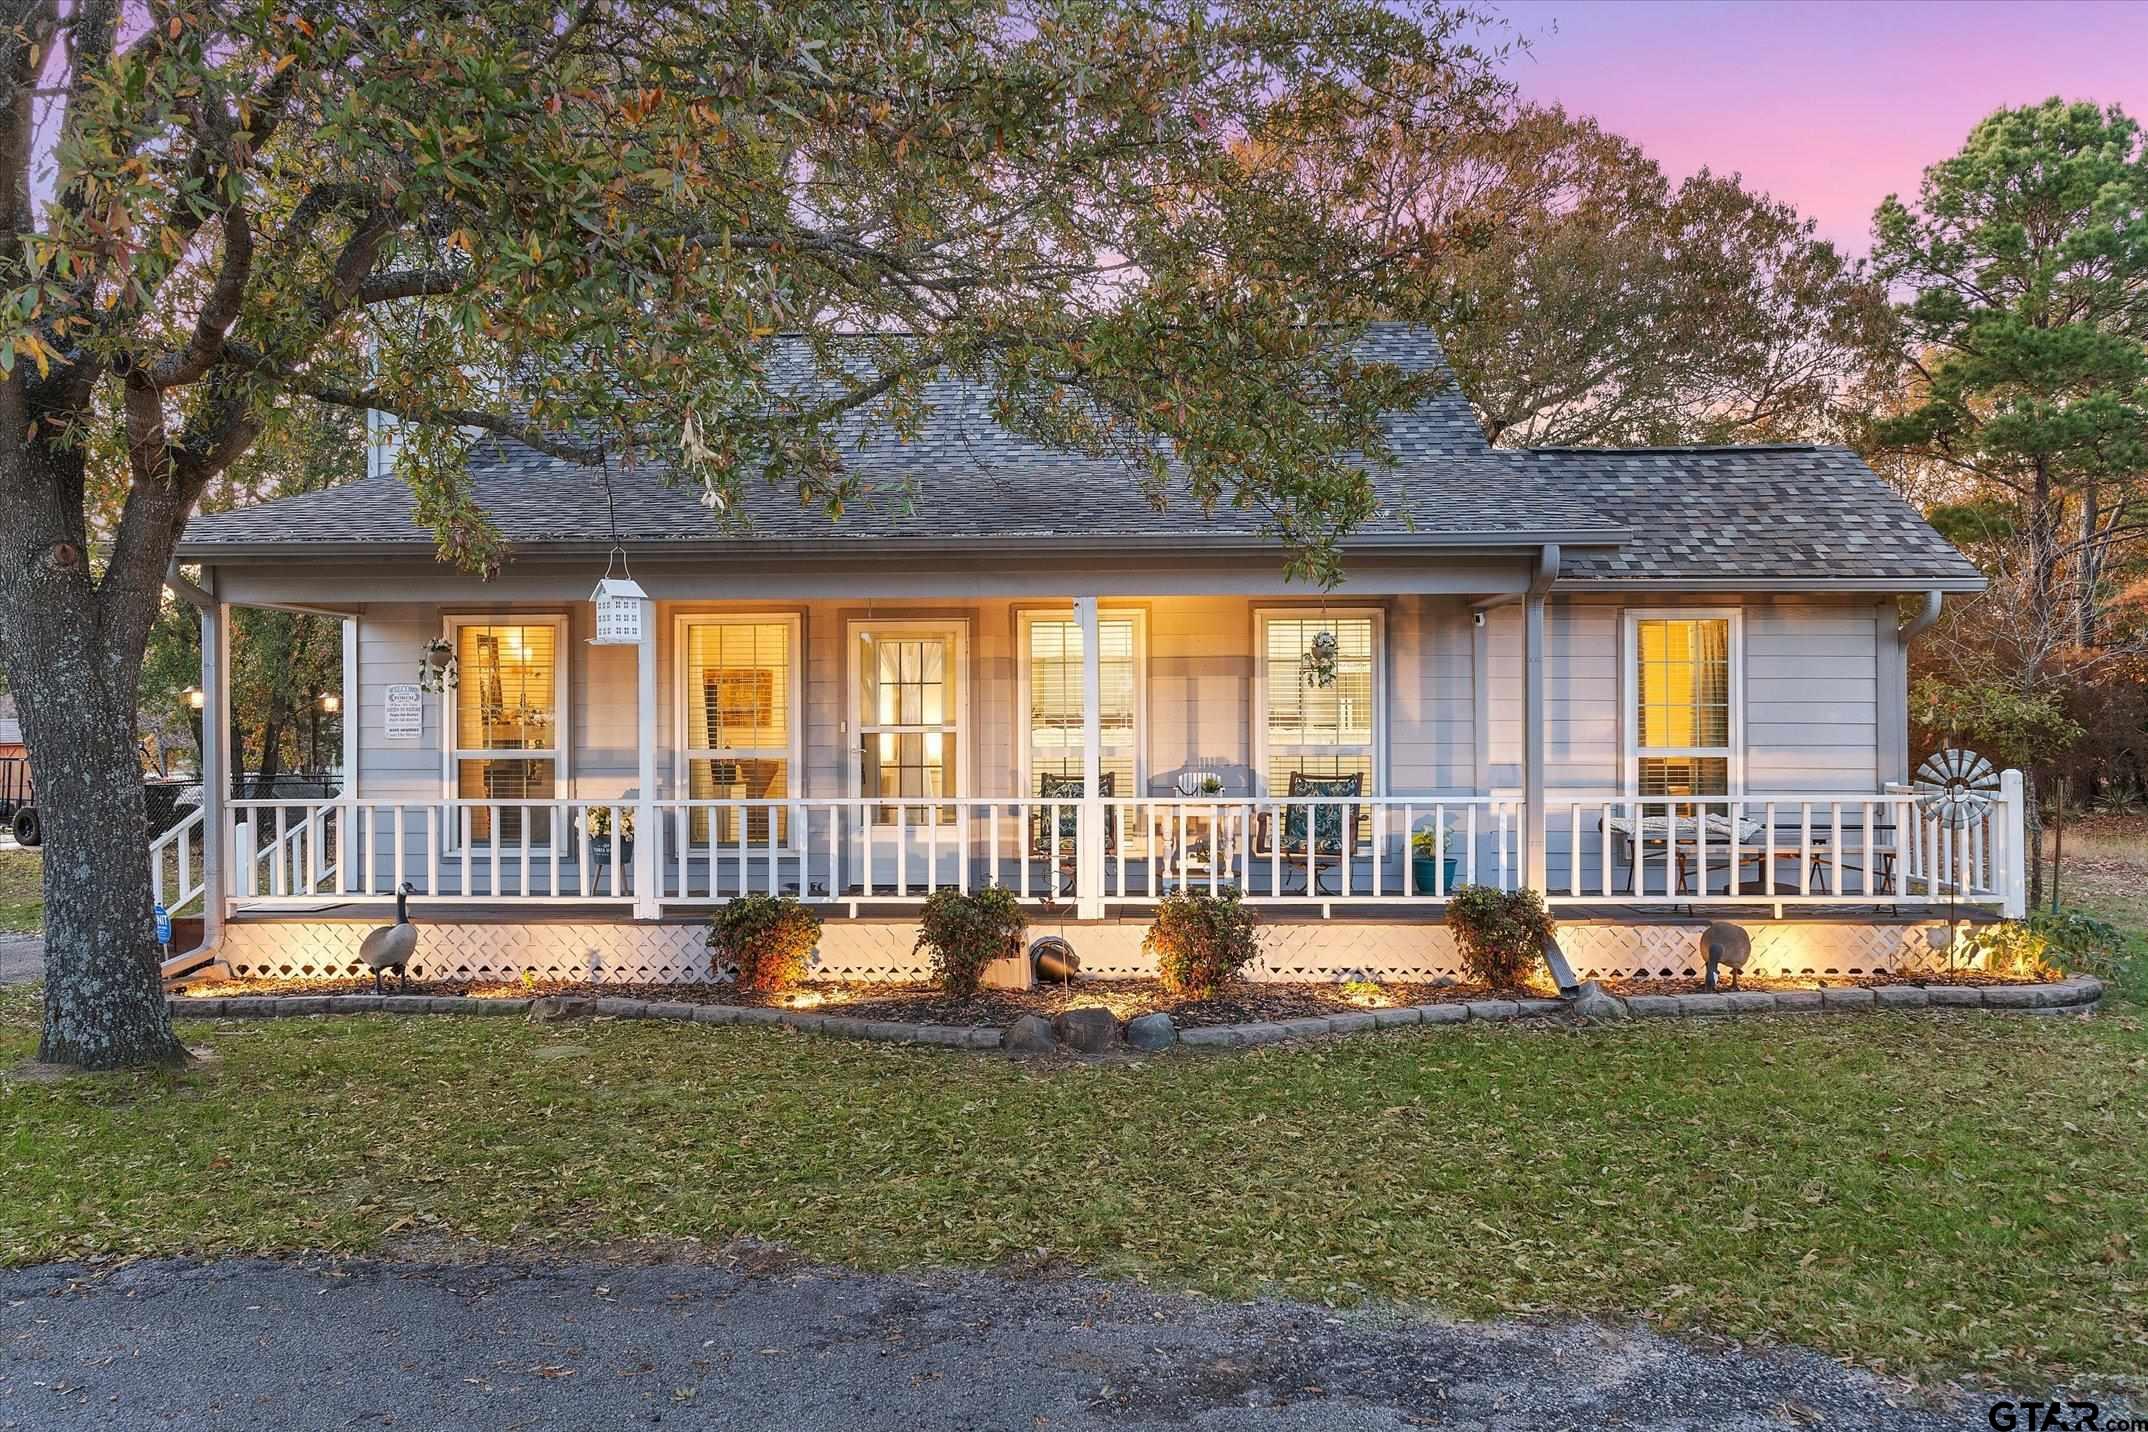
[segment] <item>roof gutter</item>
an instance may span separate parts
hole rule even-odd
[[[1914,639],[1935,624],[1940,615],[1944,600],[1944,592],[1939,589],[1925,591],[1923,604],[1919,612],[1898,630],[1898,641],[1905,650]]]
[[[670,556],[791,556],[829,559],[902,561],[923,554],[1001,555],[1031,560],[1044,556],[1104,556],[1142,552],[1181,552],[1192,550],[1221,554],[1272,555],[1280,549],[1274,540],[1253,534],[1143,533],[1069,537],[1043,534],[1005,537],[735,538],[720,540],[629,540],[623,544],[630,554],[654,561]],[[1586,547],[1617,547],[1629,540],[1630,528],[1575,526],[1527,530],[1489,530],[1361,535],[1343,539],[1344,552],[1399,554],[1479,550],[1514,555],[1541,549],[1546,544]],[[211,542],[188,545],[182,555],[189,562],[240,560],[434,556],[437,548],[431,542]],[[568,559],[603,555],[612,549],[608,541],[578,538],[558,541],[520,541],[509,544],[517,559]]]
[[[206,611],[213,609],[217,604],[214,595],[204,587],[185,577],[181,572],[179,562],[176,556],[169,564],[163,584],[177,596],[199,610]]]

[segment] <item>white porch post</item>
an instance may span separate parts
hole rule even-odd
[[[1082,647],[1083,777],[1078,869],[1077,916],[1082,919],[1099,919],[1103,915],[1104,803],[1101,793],[1101,677],[1098,597],[1092,595],[1075,598],[1074,609]]]
[[[1523,885],[1549,896],[1546,805],[1544,772],[1546,743],[1545,732],[1544,661],[1546,622],[1546,596],[1560,569],[1560,549],[1555,543],[1544,545],[1525,599],[1524,642],[1524,806],[1522,828]]]
[[[212,950],[219,942],[233,895],[239,891],[238,871],[233,857],[235,834],[229,816],[230,640],[231,606],[221,603],[201,609],[202,690],[201,737],[201,798],[204,877],[204,941]]]
[[[2002,915],[2012,919],[2025,918],[2027,911],[2027,833],[2024,779],[2019,769],[2008,769],[2001,773],[2001,818],[1999,824],[2003,834],[2003,847],[2000,858],[2000,876],[2002,883]]]
[[[359,777],[361,694],[359,641],[359,617],[351,616],[342,620],[342,681],[341,685],[342,765],[341,800],[354,802],[359,796]]]
[[[657,713],[657,627],[654,602],[644,597],[640,601],[640,637],[637,653],[637,777],[636,838],[633,870],[635,919],[653,920],[661,914],[660,860],[663,831],[656,807]]]

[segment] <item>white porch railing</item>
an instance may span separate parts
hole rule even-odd
[[[608,832],[633,827],[633,801],[548,801],[450,800],[435,802],[240,800],[231,802],[236,818],[233,896],[251,905],[318,905],[324,897],[390,897],[406,882],[418,898],[514,903],[631,901],[628,852],[617,849]]]
[[[1548,899],[1553,903],[1606,902],[1690,906],[1763,903],[1779,906],[1956,902],[2012,908],[2018,903],[2023,822],[2017,779],[2009,775],[2008,792],[1958,824],[1927,808],[1919,795],[1899,786],[1877,795],[1752,794],[1730,797],[1564,800],[1552,802],[1547,834]]]
[[[1438,904],[1459,883],[1518,889],[1529,866],[1523,803],[1517,796],[1034,798],[509,801],[236,801],[230,896],[246,904],[300,906],[335,897],[386,897],[407,882],[421,899],[513,904],[616,902],[648,915],[663,906],[710,907],[752,891],[849,907],[917,905],[939,889],[1004,885],[1025,901],[1092,913],[1149,903],[1172,891],[1239,889],[1250,903],[1320,909]],[[1547,804],[1542,848],[1546,895],[1554,904],[1810,906],[1957,902],[2020,910],[2023,808],[2018,777],[2009,772],[2005,793],[1962,825],[1949,824],[1900,788],[1872,795],[1757,794],[1698,798],[1560,798]],[[164,864],[177,852],[178,902],[198,893],[199,815],[160,838],[151,855],[161,899]]]
[[[181,914],[204,896],[206,875],[202,841],[203,811],[197,809],[150,842],[148,850],[153,899],[170,914]]]
[[[856,905],[919,903],[944,886],[965,891],[999,883],[1030,902],[1145,903],[1177,890],[1239,888],[1250,902],[1329,905],[1441,900],[1450,886],[1445,867],[1435,858],[1420,879],[1409,856],[1412,833],[1453,842],[1457,883],[1490,882],[1511,889],[1520,872],[1520,802],[1506,798],[1429,796],[1344,799],[1227,798],[1083,799],[962,798],[902,803],[873,799],[658,801],[663,831],[656,872],[664,903],[710,905],[744,892],[786,893]],[[1084,869],[1087,849],[1099,850],[1092,880]]]

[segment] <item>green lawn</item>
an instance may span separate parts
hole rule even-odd
[[[749,1234],[864,1267],[1051,1259],[1223,1293],[1413,1300],[1461,1315],[1580,1312],[1644,1317],[1669,1327],[1794,1340],[1910,1375],[2138,1375],[2148,1363],[2140,1310],[2148,1294],[2148,1027],[2128,1004],[2088,1021],[1942,1016],[1786,1019],[1590,1030],[1469,1027],[1356,1038],[1321,1047],[1034,1072],[991,1058],[837,1042],[777,1031],[652,1024],[534,1027],[513,1020],[352,1018],[184,1025],[217,1059],[183,1075],[6,1084],[0,1172],[0,1261],[191,1251],[393,1251],[458,1239],[527,1249]],[[32,1052],[34,994],[0,1000],[0,1069]]]
[[[33,932],[41,929],[43,921],[42,856],[34,851],[0,850],[0,932]]]

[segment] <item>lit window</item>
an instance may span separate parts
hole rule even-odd
[[[1032,794],[1044,794],[1049,786],[1062,795],[1073,789],[1066,781],[1079,781],[1084,771],[1083,653],[1080,624],[1068,617],[1032,616],[1025,619],[1028,757]],[[1106,613],[1099,618],[1101,700],[1099,723],[1106,792],[1121,799],[1137,794],[1137,753],[1139,749],[1139,637],[1136,617]]]
[[[1732,624],[1729,618],[1642,617],[1633,621],[1634,685],[1636,708],[1636,793],[1644,797],[1729,794],[1735,730],[1732,671]]]
[[[1377,693],[1378,623],[1373,615],[1308,616],[1264,614],[1261,619],[1261,677],[1264,701],[1263,779],[1268,794],[1287,795],[1293,773],[1317,777],[1360,776],[1365,794],[1377,790],[1376,758],[1379,716]],[[1316,653],[1322,636],[1332,637],[1334,661],[1331,681]]]
[[[455,645],[460,680],[455,692],[454,745],[455,791],[465,801],[549,802],[559,795],[562,634],[560,621],[516,623],[468,623],[457,626]],[[471,841],[544,844],[550,840],[551,811],[503,804],[495,833],[492,810],[478,806],[467,813]]]
[[[687,793],[694,800],[781,801],[791,793],[796,731],[793,698],[795,624],[788,620],[695,619],[685,623],[683,673],[686,686],[684,747]],[[710,841],[712,813],[716,841],[733,845],[740,837],[739,815],[745,815],[744,834],[749,845],[766,845],[773,817],[778,843],[790,839],[786,810],[751,807],[693,811],[690,838],[699,845]]]
[[[855,661],[861,792],[866,797],[897,797],[900,802],[873,807],[875,822],[890,825],[900,817],[909,824],[952,823],[955,808],[929,805],[932,799],[960,795],[961,635],[960,629],[893,624],[883,627],[856,629]]]

